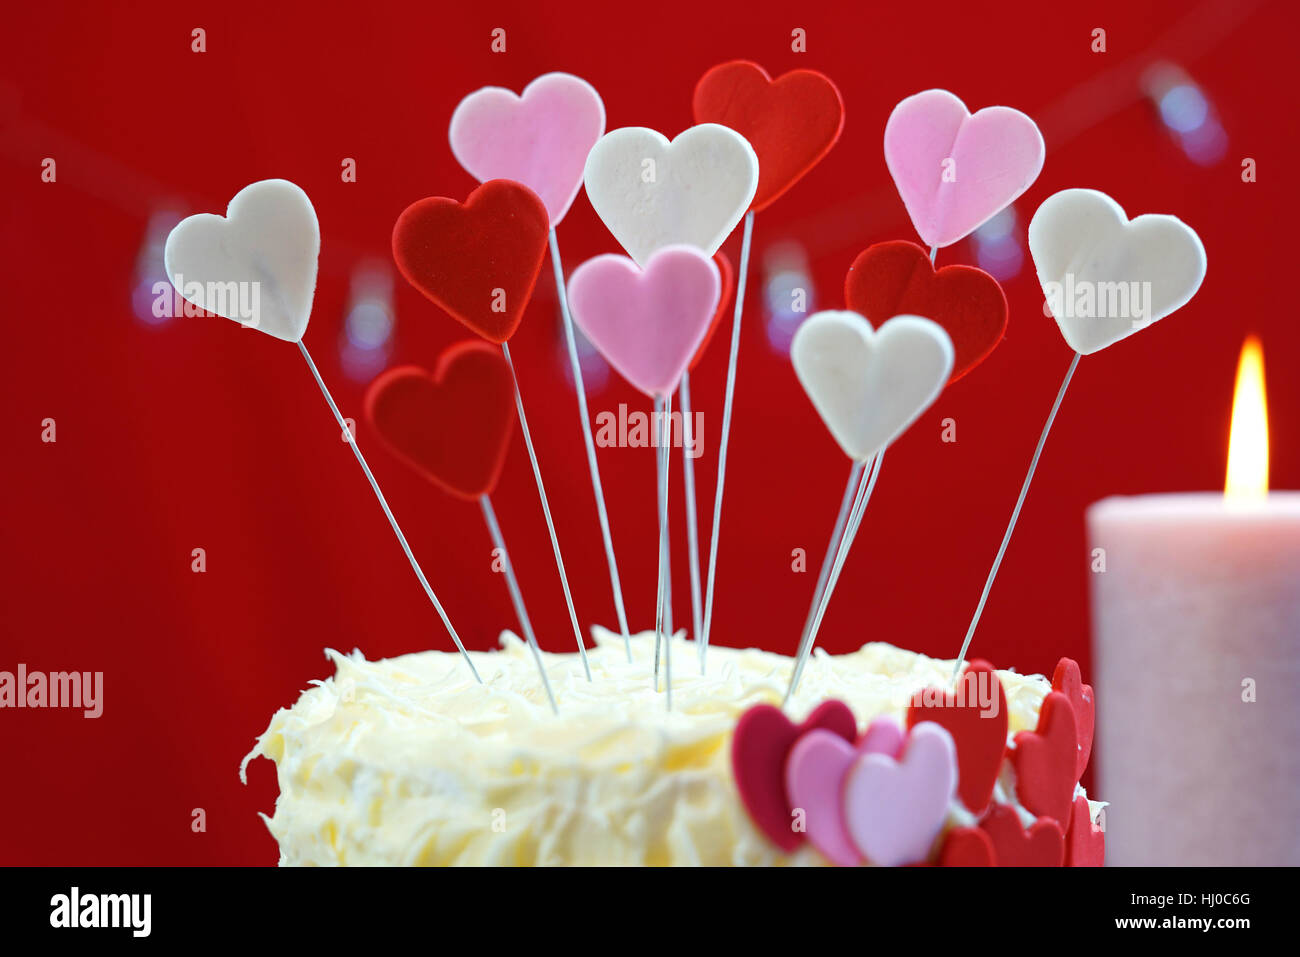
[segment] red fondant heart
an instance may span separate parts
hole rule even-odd
[[[1007,805],[996,804],[980,824],[980,828],[988,834],[992,842],[997,865],[1004,867],[1036,866],[1061,867],[1064,859],[1064,839],[1061,828],[1056,821],[1041,817],[1027,829],[1023,828],[1018,814],[1014,808]]]
[[[911,314],[928,318],[942,326],[952,339],[955,355],[950,382],[956,381],[985,359],[1005,335],[1008,308],[1002,288],[990,274],[968,265],[948,265],[936,271],[923,247],[907,241],[888,241],[871,246],[858,255],[845,278],[846,306],[877,325],[899,314]]]
[[[463,205],[445,197],[429,197],[407,206],[396,222],[392,238],[393,256],[402,275],[428,298],[479,335],[497,344],[506,341],[514,334],[530,298],[546,252],[549,228],[545,207],[531,189],[509,180],[490,180],[473,191]]]
[[[1094,736],[1095,706],[1092,686],[1082,683],[1080,666],[1071,658],[1062,658],[1056,667],[1052,680],[1053,690],[1063,694],[1069,699],[1075,720],[1078,744],[1076,779],[1081,778],[1089,761]]]
[[[757,64],[747,61],[732,61],[715,66],[702,76],[694,91],[693,110],[696,123],[718,123],[739,133],[749,142],[759,159],[759,181],[751,209],[762,210],[787,190],[828,152],[840,135],[844,118],[843,102],[836,86],[821,73],[803,69],[791,71],[774,80]]]
[[[951,693],[930,687],[915,695],[907,713],[907,724],[909,728],[922,721],[934,721],[950,732],[956,745],[958,760],[958,794],[968,810],[977,815],[983,811],[991,798],[1005,752],[1008,725],[1006,696],[995,670],[987,661],[969,661],[957,690]],[[980,700],[997,701],[995,713],[986,714]]]
[[[946,837],[937,862],[938,866],[969,867],[985,867],[994,866],[996,862],[993,842],[987,833],[977,828],[953,828]]]
[[[1067,827],[1076,783],[1077,739],[1073,714],[1068,698],[1057,692],[1050,692],[1044,699],[1040,710],[1037,727],[1034,732],[1023,731],[1016,733],[1011,758],[1016,776],[1016,792],[1021,804],[1034,815],[1049,817]]]
[[[1065,851],[1065,866],[1102,866],[1104,862],[1105,835],[1102,828],[1092,822],[1089,800],[1081,794],[1075,800],[1072,811],[1069,831],[1066,836]]]
[[[693,371],[705,352],[723,316],[729,309],[735,283],[734,271],[727,256],[720,250],[714,254],[713,259],[718,268],[721,284],[721,293],[718,305],[707,330],[688,366],[688,371]]]
[[[805,834],[792,830],[791,808],[785,786],[785,763],[790,750],[802,734],[817,728],[828,730],[851,742],[857,737],[857,726],[851,710],[841,701],[829,700],[818,706],[798,727],[788,720],[780,709],[770,705],[756,705],[744,713],[737,723],[733,737],[731,754],[733,773],[740,796],[754,822],[775,844],[788,853],[796,850],[805,839]]]
[[[456,496],[471,500],[491,492],[497,483],[507,452],[515,415],[513,380],[509,366],[498,349],[484,342],[470,340],[453,345],[443,352],[431,373],[414,366],[398,367],[379,376],[368,389],[364,407],[367,420],[385,446],[402,460],[442,488]]]

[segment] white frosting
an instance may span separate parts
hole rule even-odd
[[[306,691],[292,708],[279,710],[240,770],[257,755],[276,761],[280,794],[267,825],[280,844],[281,865],[821,864],[825,861],[810,846],[785,856],[753,826],[739,799],[730,769],[730,737],[740,714],[757,703],[781,703],[793,659],[764,651],[710,647],[708,675],[700,676],[696,645],[679,635],[672,642],[673,711],[652,687],[653,634],[644,633],[632,639],[633,663],[627,662],[621,637],[596,627],[589,684],[576,654],[542,654],[560,712],[551,714],[530,650],[513,634],[503,632],[500,651],[471,653],[484,684],[476,683],[458,653],[424,652],[376,662],[328,651],[337,673]],[[787,712],[796,722],[828,697],[846,701],[863,727],[879,714],[902,720],[909,697],[922,687],[947,685],[953,664],[876,642],[843,656],[814,653]],[[1008,699],[1010,733],[1033,728],[1049,683],[1044,677],[998,672]],[[954,804],[951,823],[969,823],[969,814]]]

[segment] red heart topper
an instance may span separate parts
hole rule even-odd
[[[484,342],[469,340],[452,345],[441,354],[432,374],[413,366],[395,368],[378,377],[367,390],[364,409],[367,422],[390,451],[432,482],[457,497],[473,500],[491,492],[496,486],[508,448],[515,415],[513,378],[509,367],[499,350]]]
[[[845,279],[846,308],[864,316],[875,326],[901,313],[927,317],[943,327],[952,340],[956,357],[949,382],[955,382],[985,359],[1004,336],[1008,310],[1004,292],[992,275],[968,265],[951,265],[935,270],[924,248],[907,241],[890,241],[872,245],[857,256]]]
[[[1080,795],[1074,801],[1069,829],[1066,836],[1065,853],[1065,866],[1102,866],[1104,862],[1105,831],[1092,821],[1090,804],[1086,796]]]
[[[771,841],[787,853],[795,851],[805,840],[805,834],[792,829],[791,808],[785,783],[785,766],[790,750],[802,735],[816,728],[828,730],[851,742],[858,736],[856,720],[848,706],[838,700],[829,700],[818,706],[803,723],[797,726],[790,722],[779,708],[764,704],[751,707],[738,720],[733,736],[731,757],[734,777],[739,794],[753,821]]]
[[[735,275],[729,258],[720,250],[712,257],[718,268],[721,285],[721,293],[717,308],[706,332],[688,366],[688,371],[693,371],[703,356],[723,316],[728,311],[735,284]]]
[[[1060,867],[1064,860],[1064,839],[1061,826],[1054,820],[1039,818],[1027,829],[1022,826],[1020,818],[1014,807],[996,803],[979,825],[989,836],[993,843],[996,865],[1004,867],[1037,866]]]
[[[1021,731],[1016,734],[1011,759],[1016,775],[1016,791],[1022,805],[1034,815],[1049,817],[1060,823],[1063,830],[1068,827],[1077,779],[1076,774],[1078,742],[1073,714],[1068,697],[1058,692],[1048,692],[1042,703],[1035,732]]]
[[[1089,760],[1093,741],[1095,720],[1095,704],[1092,686],[1082,683],[1080,666],[1071,658],[1062,658],[1057,665],[1052,678],[1053,690],[1063,694],[1069,699],[1075,720],[1078,737],[1078,750],[1076,772],[1076,779],[1082,777]]]
[[[958,793],[967,810],[978,816],[989,804],[1006,749],[1008,722],[1006,697],[996,671],[987,661],[969,661],[956,691],[950,692],[932,688],[917,693],[908,709],[905,723],[910,728],[923,721],[932,721],[946,729],[952,736],[956,746],[958,762]]]
[[[402,212],[394,227],[392,242],[394,259],[403,276],[433,302],[483,338],[502,344],[514,334],[529,301],[546,253],[549,230],[548,216],[541,200],[527,187],[509,180],[490,180],[473,191],[463,205],[446,197],[430,197],[413,203]]]
[[[807,172],[829,151],[840,135],[844,120],[844,107],[838,88],[822,73],[803,69],[791,71],[773,81],[767,72],[755,63],[737,60],[711,67],[698,82],[692,99],[695,123],[716,123],[731,128],[749,141],[759,160],[759,181],[751,209],[756,212],[767,207]]]
[[[995,866],[996,858],[993,842],[987,832],[977,828],[953,828],[946,836],[937,861],[938,866],[951,867],[986,867]]]

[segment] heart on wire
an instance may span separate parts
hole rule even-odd
[[[953,370],[953,346],[946,332],[930,319],[907,315],[893,317],[874,331],[865,318],[851,311],[823,311],[808,318],[795,333],[791,347],[791,356],[797,377],[836,441],[850,458],[863,462],[896,438],[935,400]]]
[[[514,385],[510,368],[499,349],[479,340],[468,340],[450,346],[441,354],[431,373],[414,366],[397,367],[379,376],[367,390],[364,406],[366,420],[382,443],[397,457],[439,487],[457,497],[473,501],[494,491],[509,447],[515,416]]]
[[[758,158],[759,178],[751,209],[761,211],[790,188],[828,153],[839,137],[844,124],[844,107],[838,88],[820,72],[803,69],[791,71],[774,80],[759,64],[738,60],[719,64],[705,73],[697,83],[692,101],[696,123],[716,123],[736,131],[748,141]]]
[[[500,179],[487,181],[472,192],[463,204],[442,196],[419,200],[403,210],[393,229],[392,244],[394,259],[401,274],[430,300],[484,339],[497,344],[507,341],[516,330],[527,305],[546,254],[549,230],[545,206],[533,191],[514,181]]]
[[[1049,196],[1037,209],[1028,227],[1028,244],[1047,305],[1068,345],[1082,355],[1097,352],[1165,317],[1185,305],[1197,293],[1206,273],[1206,252],[1196,232],[1172,215],[1146,214],[1129,220],[1119,204],[1102,192],[1088,189],[1068,189]]]
[[[481,182],[501,178],[516,181],[532,189],[545,204],[551,228],[558,226],[581,188],[585,163],[590,150],[605,132],[605,109],[598,92],[587,82],[570,74],[553,71],[536,78],[518,95],[503,87],[484,87],[464,97],[454,111],[448,131],[451,150],[463,168]]]
[[[643,270],[627,257],[611,254],[596,257],[577,267],[568,283],[568,301],[574,321],[615,370],[642,392],[659,397],[673,394],[715,315],[722,288],[717,263],[692,246],[669,246],[654,253]]]
[[[301,188],[284,179],[258,181],[240,190],[230,202],[225,216],[204,213],[186,217],[170,231],[164,247],[165,272],[182,297],[203,309],[292,343],[303,339],[310,317],[316,283],[320,240],[319,224],[310,200]]]
[[[956,382],[986,358],[1005,335],[1008,308],[1002,288],[990,274],[969,265],[949,265],[936,270],[924,248],[908,241],[890,241],[872,245],[856,257],[845,278],[845,299],[847,308],[876,323],[898,314],[923,315],[942,326],[953,342],[954,364],[949,382]]]
[[[971,114],[960,99],[946,90],[932,89],[903,99],[892,111],[883,134],[886,164],[916,230],[927,246],[945,247],[959,241],[1017,199],[1037,178],[1045,158],[1045,145],[1036,124],[1025,113],[1006,107],[988,107]]]
[[[758,183],[759,167],[753,148],[740,134],[721,125],[706,123],[691,127],[671,141],[655,130],[639,127],[626,127],[609,132],[598,141],[587,158],[584,180],[589,200],[603,222],[633,260],[644,267],[655,252],[669,245],[691,245],[712,256],[749,208]]]

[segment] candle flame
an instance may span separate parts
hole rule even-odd
[[[1225,489],[1225,499],[1235,502],[1262,501],[1268,494],[1268,431],[1262,346],[1256,337],[1248,336],[1243,345],[1237,372],[1231,421]]]

